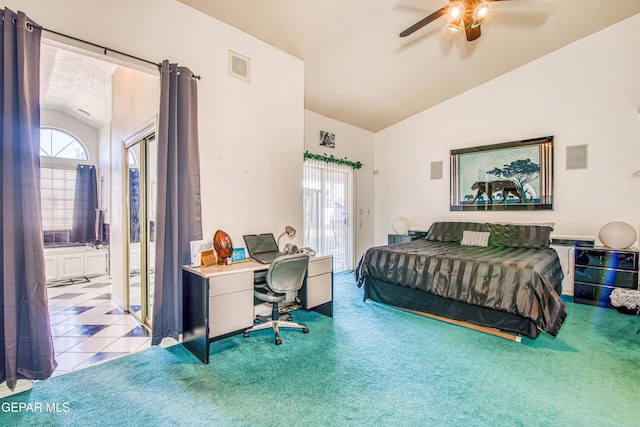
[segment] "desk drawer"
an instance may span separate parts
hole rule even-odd
[[[593,285],[585,283],[580,283],[576,282],[574,285],[574,302],[579,303],[593,305],[608,308],[613,308],[610,302],[610,296],[615,287]]]
[[[575,261],[576,265],[590,266],[626,270],[638,270],[638,258],[637,253],[632,252],[612,251],[607,251],[596,249],[576,249],[575,256]]]
[[[332,273],[326,273],[324,274],[306,278],[306,297],[304,303],[304,308],[309,309],[328,302],[332,300]]]
[[[253,326],[253,315],[254,311],[253,302],[253,290],[251,289],[227,294],[209,298],[209,338],[215,337],[247,328]]]
[[[242,291],[253,290],[254,280],[254,276],[252,271],[247,271],[245,272],[217,276],[209,279],[210,293],[210,297]]]
[[[612,269],[593,267],[588,267],[576,265],[574,272],[574,280],[577,282],[584,282],[612,286],[634,289],[637,289],[638,283],[638,273],[634,271]]]
[[[316,260],[312,258],[310,258],[308,267],[308,271],[307,276],[312,277],[327,273],[332,272],[332,256],[327,258],[321,259]]]

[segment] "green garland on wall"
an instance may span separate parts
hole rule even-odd
[[[341,159],[337,158],[332,155],[327,155],[326,153],[322,154],[318,154],[310,153],[309,151],[305,151],[304,155],[304,159],[309,159],[321,161],[324,161],[328,163],[334,163],[343,166],[347,166],[353,169],[359,169],[363,166],[360,161],[354,162],[346,158],[346,157]]]

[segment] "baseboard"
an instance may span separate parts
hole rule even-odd
[[[32,381],[25,379],[18,380],[15,388],[13,391],[8,388],[6,382],[0,383],[0,399],[21,393],[32,389]]]
[[[125,305],[123,301],[119,298],[118,298],[112,293],[111,298],[111,302],[115,304],[116,306],[121,308],[126,311]],[[113,284],[112,286],[112,291],[113,293]]]
[[[160,346],[162,348],[167,348],[181,343],[182,339],[182,334],[180,334],[178,340],[175,339],[171,337],[166,337],[161,341]]]

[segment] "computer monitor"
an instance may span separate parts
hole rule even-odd
[[[278,247],[274,235],[271,233],[266,233],[264,234],[244,235],[243,238],[249,255],[271,252],[278,252]]]

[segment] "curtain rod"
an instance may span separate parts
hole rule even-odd
[[[138,57],[119,51],[103,46],[94,43],[78,38],[52,30],[42,27],[40,27],[41,30],[76,41],[93,46],[99,48],[103,50],[105,56],[109,51],[132,59],[154,65],[159,68],[162,64],[155,62],[151,61]],[[193,78],[200,80],[201,76],[193,74],[192,75]]]

